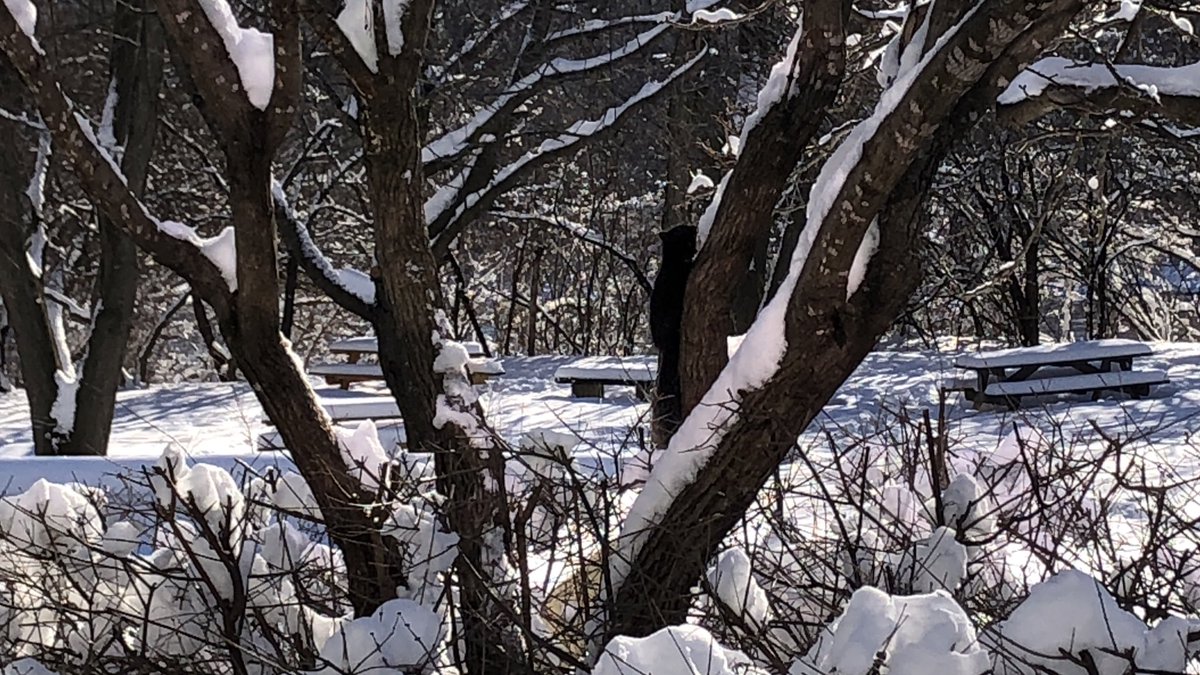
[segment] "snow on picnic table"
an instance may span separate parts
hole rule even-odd
[[[632,356],[628,357],[606,356],[593,356],[573,359],[558,368],[555,372],[555,378],[560,380],[623,381],[653,381],[657,371],[657,358],[652,356]]]
[[[120,392],[108,458],[33,458],[26,400],[22,391],[0,395],[0,493],[25,488],[39,477],[95,483],[120,468],[134,469],[156,460],[168,444],[176,444],[194,458],[228,467],[243,463],[259,468],[288,462],[282,454],[255,451],[256,436],[269,430],[257,401],[245,383],[183,383]],[[1153,343],[1154,354],[1138,361],[1146,367],[1167,370],[1172,382],[1154,389],[1149,399],[1132,400],[1116,395],[1093,402],[1081,396],[1032,402],[1017,411],[974,410],[954,397],[948,405],[948,433],[956,446],[990,453],[1015,424],[1092,438],[1091,421],[1107,432],[1126,437],[1134,433],[1144,438],[1138,448],[1178,476],[1200,475],[1200,451],[1191,450],[1193,436],[1200,431],[1200,344]],[[503,358],[507,375],[488,382],[481,402],[490,421],[503,436],[516,444],[525,433],[549,430],[574,432],[584,440],[575,449],[576,456],[610,468],[613,459],[633,457],[639,449],[637,425],[648,424],[648,405],[637,400],[632,387],[607,387],[604,399],[573,399],[569,385],[554,383],[556,369],[578,357]],[[878,351],[870,355],[833,398],[800,443],[811,452],[828,452],[821,429],[845,436],[876,424],[884,410],[937,408],[940,386],[953,386],[960,372],[952,363],[961,352]],[[319,386],[320,396],[334,398],[385,392],[379,385],[358,385],[350,392]]]
[[[990,351],[983,351],[960,356],[954,362],[957,367],[970,369],[1010,367],[1030,365],[1048,365],[1072,362],[1147,356],[1153,352],[1153,348],[1148,343],[1126,339],[1105,339],[1084,342],[1047,344],[1030,347],[1022,347]]]

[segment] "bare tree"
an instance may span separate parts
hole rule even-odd
[[[768,227],[758,219],[740,226],[737,219],[719,216],[722,204],[769,218],[784,183],[774,172],[752,171],[745,187],[735,187],[740,168],[770,164],[754,137],[771,138],[772,103],[783,107],[805,101],[809,90],[797,84],[821,75],[834,87],[841,73],[834,55],[842,49],[846,2],[805,2],[803,26],[775,74],[776,96],[752,118],[739,162],[711,209],[716,212],[702,246],[690,281],[684,318],[684,401],[689,412],[661,464],[656,467],[657,488],[642,491],[614,552],[612,594],[603,635],[644,634],[661,625],[683,620],[689,590],[718,545],[804,429],[903,309],[920,276],[916,253],[924,223],[922,211],[931,177],[951,143],[978,120],[1021,66],[1033,60],[1085,5],[1079,1],[935,3],[908,14],[907,42],[901,45],[896,76],[872,116],[852,131],[813,188],[807,223],[787,281],[754,323],[732,360],[726,365],[726,333],[714,322],[730,292],[724,282],[746,267],[750,247],[735,244]],[[784,170],[795,164],[798,147],[774,162]],[[724,252],[736,252],[740,267],[721,264]]]
[[[99,219],[100,258],[90,314],[80,317],[89,324],[84,353],[77,366],[67,346],[63,314],[69,303],[60,289],[46,288],[51,282],[44,253],[46,234],[42,220],[48,165],[52,161],[50,131],[32,122],[38,148],[32,171],[22,177],[23,162],[16,160],[14,147],[6,146],[4,188],[7,204],[3,221],[3,278],[0,284],[19,341],[23,379],[30,403],[36,453],[46,455],[105,454],[131,325],[139,275],[137,249],[133,241],[106,216]],[[113,12],[113,38],[110,50],[110,83],[104,111],[102,143],[119,164],[130,191],[139,196],[144,189],[157,126],[157,98],[162,71],[163,49],[160,25],[141,2],[119,4]],[[7,95],[15,100],[15,90]]]

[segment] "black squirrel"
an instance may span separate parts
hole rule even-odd
[[[683,225],[661,232],[661,264],[651,292],[649,317],[652,340],[659,351],[659,363],[653,411],[654,419],[654,443],[663,448],[682,420],[681,381],[679,370],[683,314],[685,293],[695,254],[697,230],[695,226]]]
[[[696,250],[697,227],[690,225],[680,225],[660,233],[661,244],[661,263],[651,291],[649,317],[652,341],[662,354],[677,357],[679,349],[685,289],[691,271]]]

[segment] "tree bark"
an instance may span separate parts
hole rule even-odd
[[[738,333],[735,322],[738,291],[756,253],[771,230],[775,206],[804,149],[822,121],[824,111],[837,95],[844,72],[844,24],[850,5],[843,0],[809,0],[804,7],[804,24],[794,58],[781,63],[787,91],[797,92],[772,105],[746,134],[738,161],[730,175],[705,241],[701,245],[687,284],[682,322],[681,366],[682,410],[685,416],[695,407],[727,361],[727,337]]]
[[[87,394],[77,397],[71,435],[59,452],[66,455],[106,455],[117,391],[120,386],[133,315],[139,277],[138,252],[135,242],[107,217],[100,214],[101,255],[96,297],[98,307],[88,342],[78,390]],[[140,196],[143,192],[157,128],[157,99],[162,77],[163,44],[159,20],[149,9],[149,0],[115,4],[111,65],[112,86],[117,97],[112,126],[114,138],[123,149],[121,166],[131,191]]]
[[[627,568],[614,591],[604,637],[646,634],[664,625],[684,621],[690,602],[689,591],[722,540],[739,521],[773,470],[783,461],[801,433],[903,309],[920,275],[915,255],[923,222],[923,205],[934,173],[948,147],[996,98],[995,82],[1012,74],[1040,52],[1049,37],[1061,31],[1082,6],[1082,0],[1013,1],[981,5],[928,63],[895,110],[882,119],[876,133],[863,145],[862,160],[850,168],[825,219],[807,224],[817,228],[811,254],[799,270],[795,289],[787,299],[784,327],[786,345],[777,371],[763,384],[732,395],[733,417],[712,433],[707,458],[694,478],[675,491],[665,506],[656,506],[651,526],[622,532],[615,554]],[[859,242],[878,215],[880,242],[858,290],[847,298],[846,277]],[[668,452],[688,452],[692,447],[677,447],[678,434]]]
[[[29,405],[35,455],[55,455],[58,441],[54,433],[56,423],[51,412],[58,392],[54,374],[59,366],[54,341],[44,309],[46,301],[40,279],[33,274],[26,257],[31,209],[23,194],[29,178],[29,174],[21,169],[28,163],[19,158],[12,143],[0,143],[0,291],[15,338],[21,375]]]
[[[491,441],[477,405],[460,392],[471,390],[464,373],[457,379],[436,367],[435,360],[449,335],[437,319],[442,307],[437,259],[431,246],[423,208],[420,124],[414,96],[433,5],[429,0],[415,0],[408,6],[402,25],[404,48],[396,55],[380,52],[378,72],[367,87],[361,118],[368,189],[374,218],[376,267],[372,270],[378,302],[370,316],[378,341],[380,362],[385,381],[401,412],[409,449],[433,453],[438,491],[447,497],[445,506],[450,527],[461,538],[455,567],[467,673],[522,672],[529,669],[524,655],[508,638],[495,606],[499,599],[491,575],[496,543],[494,533],[507,527],[503,496],[485,488],[485,476],[490,474],[492,484],[503,483],[503,458],[499,450],[488,450]],[[472,429],[441,414],[449,410],[470,415],[480,428]],[[386,44],[381,6],[376,5],[376,44]]]
[[[61,440],[55,433],[57,423],[51,412],[57,396],[57,384],[54,376],[59,366],[54,339],[45,310],[47,300],[39,273],[32,268],[27,253],[36,225],[36,215],[26,193],[33,173],[33,163],[24,154],[29,150],[19,143],[23,136],[18,128],[9,127],[11,142],[0,143],[0,291],[15,338],[21,377],[29,404],[34,450],[36,455],[54,455]],[[12,71],[6,57],[0,65],[0,83],[6,108],[20,109],[17,85],[9,75]]]
[[[539,308],[538,299],[540,295],[541,279],[541,266],[544,253],[544,248],[540,245],[535,245],[532,254],[532,259],[529,271],[529,299],[526,330],[526,356],[533,356],[537,355],[538,331],[538,322]]]

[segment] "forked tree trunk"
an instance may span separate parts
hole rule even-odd
[[[775,207],[810,138],[815,134],[824,117],[823,112],[838,93],[844,71],[844,40],[841,26],[849,10],[849,3],[838,0],[821,0],[804,4],[804,27],[795,57],[785,69],[789,88],[800,93],[773,105],[747,134],[711,225],[709,239],[700,247],[687,286],[682,321],[681,375],[682,381],[682,409],[685,416],[695,407],[727,361],[727,338],[740,332],[735,322],[738,296],[756,255],[771,232]]]
[[[30,171],[22,171],[27,163],[11,156],[4,160],[5,219],[0,254],[0,287],[16,328],[23,376],[30,405],[36,454],[43,455],[105,455],[131,326],[138,279],[138,254],[135,243],[105,216],[100,215],[100,257],[94,302],[99,306],[86,344],[74,404],[57,410],[53,407],[60,396],[56,373],[67,364],[60,364],[41,278],[35,275],[24,255],[33,210],[13,191],[23,191],[30,181]],[[121,163],[130,191],[141,194],[153,146],[157,117],[157,97],[161,76],[162,44],[157,18],[146,13],[145,0],[117,4],[114,13],[111,76],[117,97],[112,126],[116,141],[124,150]],[[70,415],[70,419],[56,419],[56,415]]]
[[[17,159],[8,142],[0,145],[0,291],[15,338],[22,380],[29,405],[35,455],[55,455],[60,440],[55,433],[56,423],[51,412],[57,395],[57,385],[53,376],[59,367],[54,342],[44,310],[46,301],[40,281],[29,271],[24,248],[25,237],[19,235],[25,228],[23,221],[28,217],[29,209],[22,196],[22,191],[12,183],[20,174],[19,169],[25,164]]]
[[[503,458],[498,450],[487,452],[475,446],[490,439],[469,436],[487,431],[465,429],[443,413],[459,407],[444,385],[442,375],[434,371],[440,345],[434,338],[450,339],[434,318],[442,309],[436,263],[425,224],[421,190],[420,139],[417,114],[410,96],[417,70],[413,64],[402,61],[381,69],[381,82],[362,112],[367,179],[375,226],[377,304],[369,316],[377,337],[383,377],[402,414],[409,450],[433,453],[439,493],[447,496],[446,506],[449,525],[460,538],[455,570],[459,587],[458,608],[463,625],[466,668],[471,674],[524,672],[529,668],[520,649],[506,638],[498,607],[488,558],[497,542],[485,540],[504,525],[505,512],[502,495],[485,489],[485,474],[503,480]],[[414,3],[405,18],[406,47],[423,45],[429,3]],[[463,410],[479,419],[479,410]]]
[[[26,194],[33,172],[32,153],[19,142],[29,136],[12,121],[0,122],[6,128],[8,141],[0,143],[0,291],[15,338],[22,380],[29,405],[35,454],[54,455],[61,440],[55,433],[56,422],[51,412],[57,395],[57,386],[54,375],[59,366],[54,340],[45,310],[47,302],[40,277],[36,275],[27,256],[28,247],[35,228],[35,214]],[[0,64],[0,89],[7,109],[19,109],[18,82],[8,75],[13,71],[5,57]]]
[[[98,305],[82,368],[71,434],[59,452],[65,455],[106,455],[114,412],[116,393],[122,381],[125,357],[132,323],[139,276],[138,251],[135,242],[116,224],[101,213],[100,223],[101,255],[96,297]],[[121,166],[131,190],[138,196],[143,193],[157,129],[158,111],[157,100],[161,82],[164,45],[157,16],[149,12],[149,0],[131,0],[114,6],[114,39],[112,44],[111,75],[117,98],[112,127],[116,141],[123,149]]]
[[[316,498],[330,536],[345,556],[351,601],[357,614],[366,614],[395,595],[399,580],[397,544],[380,534],[381,503],[350,474],[327,414],[322,411],[301,367],[279,332],[274,202],[271,191],[271,161],[291,122],[300,92],[300,37],[296,7],[286,0],[271,3],[276,78],[267,110],[255,110],[237,84],[240,80],[215,28],[185,0],[158,0],[158,8],[181,70],[205,72],[205,79],[191,78],[203,101],[202,112],[221,144],[230,170],[230,202],[236,227],[238,292],[231,292],[220,268],[195,245],[163,231],[108,162],[75,115],[44,55],[17,25],[10,12],[0,10],[0,45],[17,69],[85,191],[101,211],[137,239],[157,260],[179,274],[212,306],[236,360],[246,364],[247,379],[267,414],[273,419]]]
[[[618,635],[641,635],[686,618],[692,588],[722,541],[746,512],[761,487],[794,446],[799,435],[904,308],[918,280],[917,248],[924,222],[923,205],[934,174],[950,143],[984,113],[999,94],[995,82],[1007,81],[1066,26],[1083,5],[1083,0],[982,3],[923,70],[900,105],[883,119],[863,147],[862,160],[850,167],[827,216],[807,225],[816,228],[812,252],[797,273],[795,289],[787,299],[783,325],[786,344],[777,370],[763,384],[729,393],[732,416],[698,448],[680,445],[678,433],[669,452],[708,451],[694,478],[674,488],[665,503],[644,504],[656,517],[621,533],[615,554],[624,561],[613,568],[627,572],[619,575],[602,640]],[[860,242],[878,216],[879,245],[856,292],[847,298],[846,277]],[[936,25],[952,25],[970,7],[937,3],[932,11],[946,13]],[[812,1],[805,8],[806,30],[814,16]],[[727,393],[712,391],[714,401]]]

